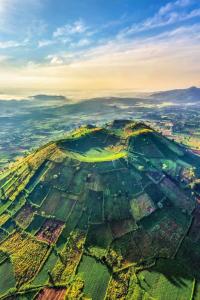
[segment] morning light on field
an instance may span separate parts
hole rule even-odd
[[[139,0],[0,0],[0,300],[200,300],[200,4],[199,0]]]

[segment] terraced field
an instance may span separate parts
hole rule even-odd
[[[200,239],[199,232],[200,216],[199,212],[200,186],[200,158],[183,147],[165,138],[144,124],[121,120],[108,124],[104,127],[83,126],[64,139],[49,143],[35,152],[14,163],[0,174],[0,299],[9,300],[18,299],[43,300],[52,299],[137,300],[175,300],[179,299],[184,300],[199,299],[200,273]]]

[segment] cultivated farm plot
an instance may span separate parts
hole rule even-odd
[[[188,215],[184,214],[175,208],[167,208],[155,211],[155,213],[150,216],[146,219],[142,219],[141,223],[143,227],[151,238],[154,254],[158,253],[163,257],[170,257],[176,254],[177,250],[191,223],[191,219]]]
[[[189,236],[196,242],[198,242],[200,238],[200,205],[199,202],[196,206],[195,211],[194,209],[193,214],[194,218],[191,226],[189,232]]]
[[[189,197],[178,187],[177,186],[173,181],[168,178],[164,178],[164,179],[160,184],[161,191],[172,201],[174,205],[183,209],[185,209],[189,212],[191,212],[193,209],[195,205],[194,201],[190,201]]]
[[[31,192],[36,186],[39,182],[42,177],[51,165],[51,163],[47,161],[44,161],[35,172],[33,176],[31,178],[29,182],[26,187],[27,190]]]
[[[40,240],[44,241],[48,243],[55,243],[58,238],[63,228],[63,222],[53,219],[47,219],[43,224],[39,230],[36,235],[37,239]]]
[[[86,182],[86,178],[88,173],[86,170],[79,170],[79,171],[75,173],[71,182],[68,188],[68,192],[72,194],[79,195],[80,195],[84,188],[85,182]]]
[[[200,283],[198,280],[195,284],[193,297],[192,300],[200,300]]]
[[[136,264],[145,258],[145,259],[152,258],[153,255],[155,255],[151,236],[146,233],[143,229],[137,229],[122,236],[113,241],[113,242],[110,247],[108,255],[108,260],[112,262],[113,269],[117,270],[121,268],[126,267],[129,265]],[[115,256],[120,257],[117,261]],[[113,258],[113,254],[114,252],[114,256]]]
[[[81,262],[78,268],[78,273],[77,273],[84,281],[84,289],[83,291],[86,296],[92,299],[99,300],[103,300],[105,295],[109,280],[110,280],[110,275],[106,266],[97,261],[93,258],[88,256],[83,255]]]
[[[49,248],[47,244],[41,242],[36,240],[32,236],[28,235],[23,232],[18,232],[16,231],[0,244],[0,250],[10,255],[12,264],[13,264],[16,280],[19,286],[24,283],[29,281],[36,273],[44,260]]]
[[[76,203],[75,201],[70,199],[65,195],[63,195],[60,199],[60,201],[56,209],[55,215],[59,220],[66,221],[68,218],[70,214],[73,209],[73,205],[74,207]]]
[[[75,205],[74,205],[70,214],[68,218],[67,217],[66,226],[66,231],[65,229],[66,234],[68,234],[78,225],[79,221],[81,218],[83,214],[83,207],[82,203],[79,203],[79,201],[76,201]]]
[[[131,274],[130,269],[126,269],[126,270],[112,274],[112,277],[110,281],[109,282],[108,288],[107,290],[105,299],[108,300],[122,299],[125,300],[128,292],[128,289],[130,285],[129,283]],[[135,295],[135,293],[132,294],[135,300],[139,300],[141,298],[136,298]],[[132,300],[134,299],[126,298]]]
[[[10,215],[7,213],[2,213],[4,214],[0,215],[0,227],[2,225],[9,219]]]
[[[37,214],[35,214],[33,219],[29,226],[26,229],[26,231],[32,234],[33,235],[37,234],[36,233],[41,227],[44,223],[46,219],[45,217]]]
[[[0,215],[6,211],[12,203],[13,202],[9,200],[5,201],[0,200]]]
[[[0,264],[0,295],[6,292],[11,288],[14,288],[16,283],[15,278],[13,267],[11,262],[10,262],[8,258],[7,260]]]
[[[58,257],[53,250],[49,255],[43,266],[31,284],[31,285],[35,286],[44,284],[49,281],[49,276],[48,272],[50,272],[53,268],[55,265],[58,258]]]
[[[48,184],[41,183],[37,184],[30,194],[29,193],[28,200],[34,204],[38,205],[39,206],[40,206],[45,198],[48,194],[50,189],[50,186]]]
[[[26,228],[30,223],[32,219],[34,214],[34,210],[32,206],[28,203],[26,203],[25,206],[20,209],[14,219],[15,219],[15,220],[21,227]]]
[[[184,300],[192,299],[193,292],[194,278],[189,274],[185,270],[184,266],[175,261],[171,260],[159,259],[155,267],[149,270],[145,270],[139,273],[138,277],[140,281],[142,288],[150,294],[154,298],[160,300],[175,300],[179,299]]]
[[[26,201],[25,197],[21,196],[18,197],[12,202],[8,208],[8,210],[11,214],[11,211],[13,215],[17,212],[25,205]]]
[[[8,232],[2,228],[0,228],[0,242],[1,242],[8,236]]]
[[[40,211],[46,213],[46,215],[50,215],[54,216],[62,221],[66,221],[76,203],[76,202],[68,198],[70,197],[64,192],[62,192],[54,188],[53,188],[48,195],[42,204]]]
[[[74,276],[75,272],[81,258],[83,251],[83,246],[85,242],[85,233],[77,230],[72,232],[67,240],[67,242],[65,246],[59,254],[59,257],[51,274],[52,277],[54,282],[64,284],[68,283],[70,279]]]
[[[131,200],[130,204],[131,206],[131,210],[133,217],[135,220],[139,220],[155,211],[155,206],[153,202],[149,196],[148,194],[144,193],[136,198]]]
[[[115,221],[111,222],[110,227],[112,232],[113,238],[118,238],[132,231],[138,227],[133,219],[127,219],[125,220],[119,221]]]
[[[90,214],[90,223],[102,223],[103,219],[103,192],[98,192],[91,190],[90,190],[88,194],[88,200],[87,200],[90,204],[91,209]]]
[[[11,233],[16,229],[16,225],[15,221],[11,218],[10,218],[2,225],[2,229],[3,229],[8,232]]]
[[[56,189],[51,189],[50,193],[48,195],[42,204],[41,208],[40,209],[41,213],[43,210],[46,214],[47,215],[54,215],[55,211],[60,199],[60,192]]]
[[[163,154],[157,146],[153,143],[152,142],[150,135],[150,134],[152,134],[147,132],[142,135],[138,135],[131,137],[130,144],[132,148],[133,148],[135,152],[141,153],[147,157],[149,157],[159,159],[163,158],[164,156]]]
[[[36,291],[28,292],[20,293],[16,294],[15,298],[11,300],[31,300],[35,299],[35,297],[38,293],[37,289]],[[8,300],[10,300],[9,298]]]
[[[104,218],[111,222],[115,220],[123,220],[127,218],[131,218],[132,216],[130,210],[130,206],[129,199],[124,195],[118,195],[114,194],[116,195],[104,195]]]
[[[36,300],[64,300],[66,292],[66,289],[64,288],[44,288],[39,294],[36,298]]]
[[[97,257],[100,257],[106,254],[108,248],[112,241],[112,235],[111,230],[109,224],[103,224],[101,225],[90,225],[86,241],[86,245],[91,253]]]

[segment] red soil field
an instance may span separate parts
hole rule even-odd
[[[39,240],[41,240],[45,241],[49,243],[53,243],[56,241],[60,234],[62,230],[63,226],[63,222],[57,220],[49,219],[44,223],[36,235]]]
[[[49,288],[44,288],[39,294],[37,298],[35,299],[40,300],[64,300],[65,295],[66,291],[67,290],[63,288],[59,289]]]

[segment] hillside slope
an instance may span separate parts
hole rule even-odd
[[[103,299],[199,299],[200,231],[200,158],[178,144],[165,138],[144,124],[123,120],[118,120],[103,127],[85,126],[74,131],[65,139],[52,142],[12,165],[0,174],[0,299]]]
[[[189,87],[191,88],[183,89],[178,89],[166,91],[157,92],[152,94],[150,97],[150,98],[169,101],[174,101],[172,102],[179,101],[188,102],[199,101],[200,99],[200,88],[196,87]]]

